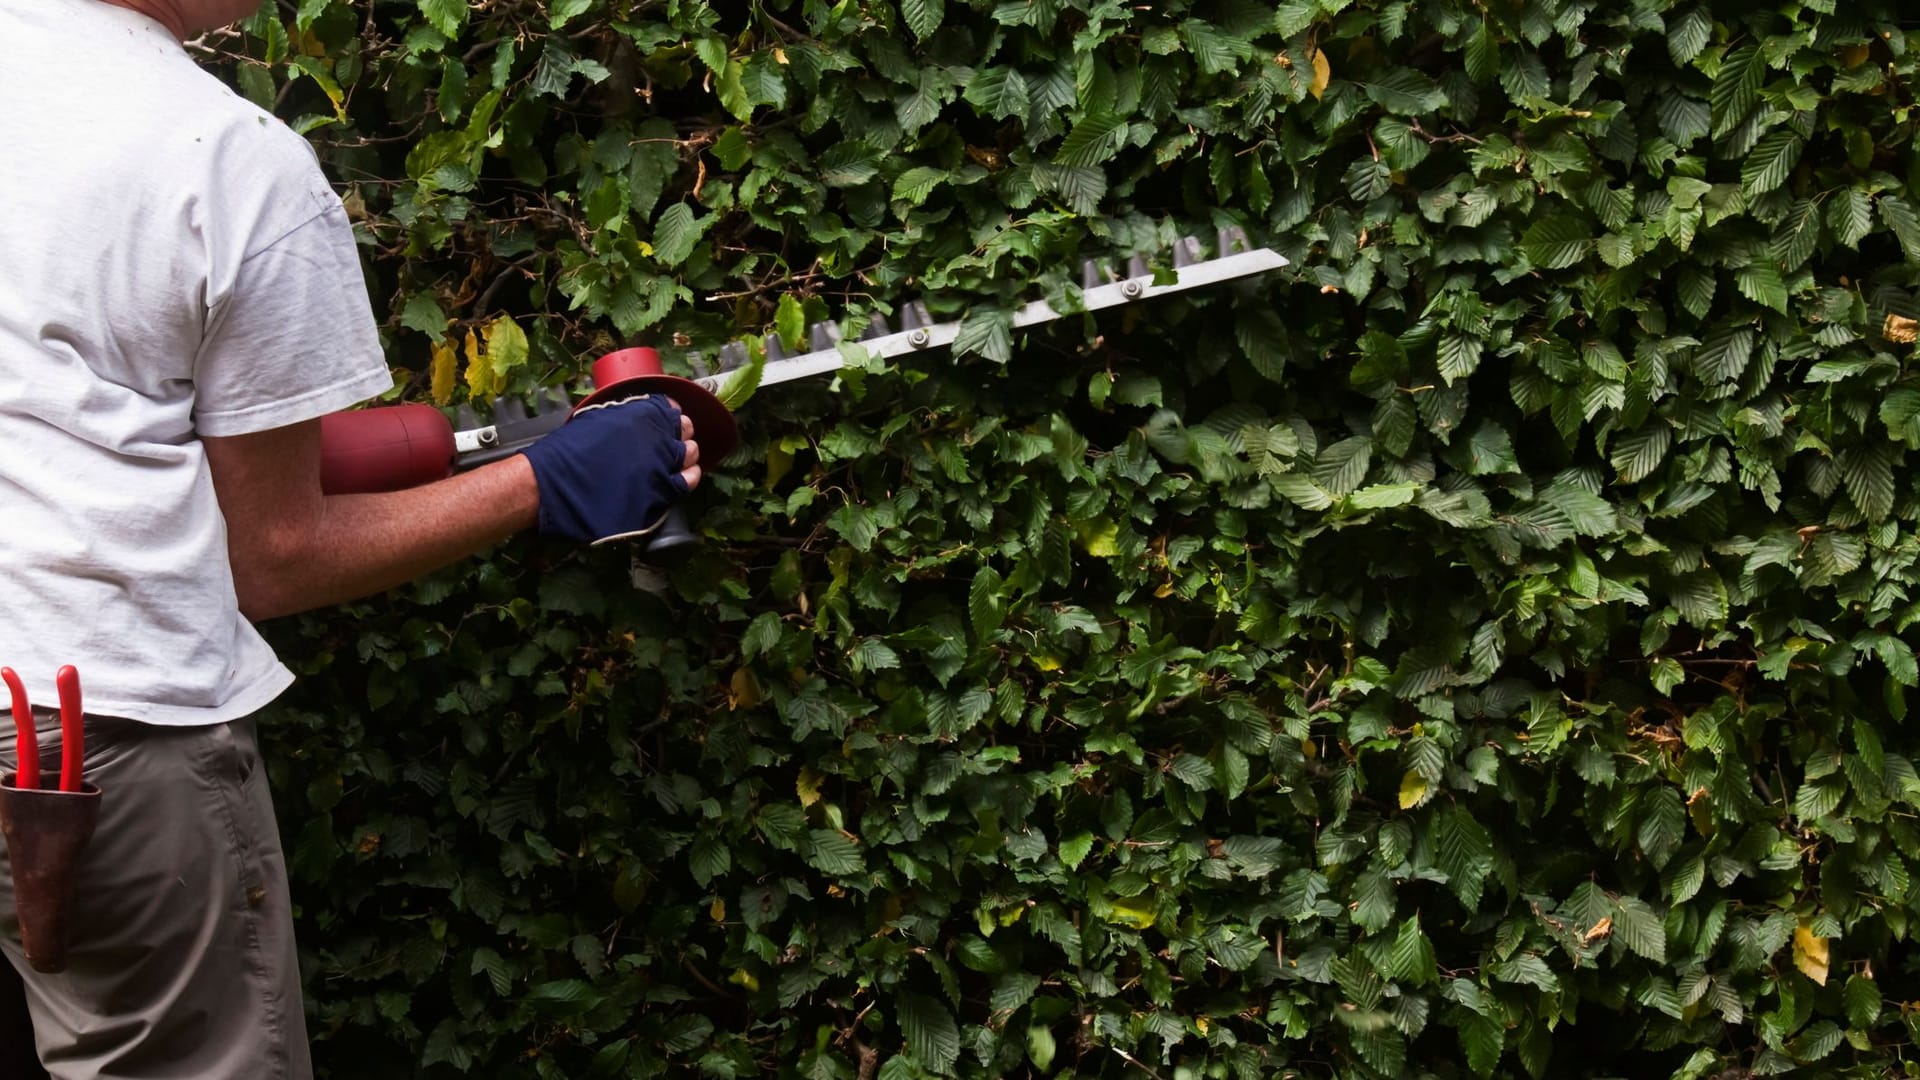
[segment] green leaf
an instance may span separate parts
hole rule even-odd
[[[1779,269],[1775,265],[1764,263],[1755,263],[1739,269],[1735,273],[1736,285],[1741,293],[1749,299],[1786,315],[1788,297],[1787,290]]]
[[[1893,453],[1886,443],[1878,443],[1870,446],[1846,448],[1836,456],[1839,473],[1848,495],[1871,522],[1881,520],[1891,511],[1896,492],[1893,464]]]
[[[809,834],[811,840],[807,857],[808,863],[823,873],[836,876],[852,875],[861,872],[865,865],[859,845],[837,830],[825,829],[812,829]]]
[[[1436,354],[1438,369],[1444,381],[1449,385],[1472,374],[1476,370],[1481,360],[1483,345],[1481,337],[1456,331],[1449,331],[1441,337]]]
[[[654,226],[653,257],[661,266],[672,267],[678,266],[690,256],[694,247],[712,221],[711,217],[704,220],[697,219],[691,206],[683,201],[673,204],[663,211]]]
[[[906,171],[896,178],[892,191],[892,199],[896,202],[903,202],[911,206],[917,206],[924,202],[934,189],[948,180],[949,175],[946,170],[927,166],[917,166]]]
[[[1902,386],[1892,390],[1883,398],[1879,407],[1879,417],[1887,429],[1890,437],[1906,444],[1909,448],[1920,449],[1920,387]]]
[[[1710,90],[1710,99],[1714,122],[1713,135],[1717,138],[1725,134],[1747,116],[1757,102],[1765,74],[1765,63],[1757,46],[1749,44],[1733,51],[1724,58]]]
[[[1475,1012],[1461,1012],[1457,1027],[1458,1037],[1468,1065],[1474,1074],[1481,1077],[1490,1077],[1497,1067],[1505,1045],[1505,1026],[1499,1022]]]
[[[1043,1074],[1049,1070],[1057,1051],[1056,1041],[1051,1029],[1040,1025],[1028,1026],[1026,1037],[1027,1055],[1033,1066]]]
[[[468,17],[469,7],[467,0],[417,0],[420,12],[435,29],[448,38],[457,38]]]
[[[1872,978],[1856,974],[1849,977],[1843,991],[1844,1010],[1850,1026],[1856,1030],[1865,1031],[1871,1029],[1882,1013],[1882,994],[1877,984]]]
[[[1582,261],[1593,242],[1591,229],[1585,221],[1573,215],[1558,215],[1541,219],[1528,228],[1521,238],[1520,248],[1530,262],[1544,269],[1564,269]]]
[[[1920,262],[1920,217],[1903,199],[1890,195],[1880,195],[1878,205],[1882,219],[1896,236],[1909,262]]]
[[[1659,963],[1665,963],[1667,945],[1666,930],[1662,919],[1647,903],[1637,897],[1623,896],[1615,902],[1612,937],[1632,952],[1646,959]]]
[[[1762,137],[1743,162],[1741,171],[1742,191],[1750,199],[1775,189],[1784,183],[1804,148],[1804,141],[1798,133],[1790,129],[1782,128],[1773,131]]]
[[[1004,582],[1000,574],[990,566],[982,566],[975,574],[969,589],[968,609],[976,640],[985,641],[997,631],[1006,617],[1007,607]]]
[[[1857,248],[1858,243],[1871,231],[1873,204],[1867,193],[1854,189],[1847,189],[1834,196],[1828,205],[1828,225],[1835,239],[1849,248]]]
[[[1390,113],[1409,116],[1422,116],[1442,107],[1446,102],[1446,97],[1429,76],[1408,68],[1393,68],[1380,79],[1363,84],[1367,96]]]
[[[1058,856],[1062,864],[1070,870],[1077,870],[1090,852],[1092,848],[1094,839],[1092,833],[1083,831],[1059,842]]]
[[[895,997],[896,1017],[904,1034],[907,1047],[921,1066],[939,1074],[950,1071],[958,1059],[960,1048],[959,1033],[952,1015],[945,1006],[932,997],[907,990],[900,990]]]
[[[782,347],[790,353],[799,352],[806,335],[806,318],[803,305],[799,297],[792,293],[782,294],[776,308],[775,325]]]
[[[1614,443],[1609,461],[1618,472],[1618,479],[1625,483],[1636,483],[1650,476],[1665,459],[1671,443],[1672,430],[1663,422],[1623,437]]]
[[[1712,32],[1712,21],[1704,7],[1696,6],[1680,16],[1669,21],[1667,33],[1667,44],[1670,57],[1676,67],[1686,65],[1696,58],[1710,41]]]
[[[1711,271],[1688,263],[1681,266],[1678,272],[1678,293],[1683,307],[1697,319],[1704,319],[1710,310],[1716,291],[1716,279]]]
[[[1355,436],[1340,441],[1326,448],[1314,463],[1311,472],[1313,481],[1329,494],[1336,496],[1345,495],[1355,490],[1365,477],[1371,461],[1372,441],[1364,436]]]
[[[969,311],[962,319],[953,346],[955,357],[978,354],[995,363],[1004,364],[1012,358],[1012,324],[1011,313],[1003,309],[992,307],[978,307]]]
[[[1698,347],[1693,356],[1692,365],[1697,375],[1704,380],[1714,383],[1726,383],[1738,380],[1745,371],[1756,343],[1756,334],[1748,327],[1728,327],[1714,332]]]
[[[1665,785],[1651,789],[1641,800],[1641,818],[1637,838],[1641,850],[1656,870],[1664,868],[1678,849],[1685,835],[1686,825],[1686,813],[1679,793],[1671,787]]]
[[[1127,125],[1123,117],[1111,114],[1098,114],[1081,119],[1062,141],[1054,156],[1054,163],[1068,167],[1095,166],[1111,158],[1120,148],[1115,135],[1125,133]]]
[[[945,0],[901,0],[900,8],[903,19],[918,41],[926,41],[939,27],[944,17]]]

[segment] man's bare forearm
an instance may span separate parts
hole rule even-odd
[[[315,423],[251,435],[204,440],[228,534],[229,555],[241,612],[256,621],[339,603],[387,589],[469,556],[535,524],[540,497],[533,472],[524,458],[517,456],[431,484],[395,492],[353,495],[321,495],[318,485],[319,426]]]

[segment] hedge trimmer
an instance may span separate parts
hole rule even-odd
[[[670,394],[690,418],[706,461],[721,462],[740,441],[732,412],[760,387],[835,372],[851,364],[950,347],[960,337],[966,318],[934,323],[924,300],[904,304],[896,327],[875,314],[851,344],[838,323],[820,321],[807,329],[808,352],[787,356],[778,335],[768,335],[761,350],[736,341],[721,349],[717,371],[690,379],[664,373],[656,350],[638,346],[607,354],[593,364],[593,392],[576,406],[563,388],[544,389],[528,404],[509,397],[495,402],[492,423],[484,425],[470,405],[455,410],[453,420],[432,405],[410,404],[334,413],[322,418],[322,487],[329,495],[398,490],[430,482],[514,454],[565,423],[582,406],[649,391]],[[1131,256],[1120,274],[1092,260],[1083,264],[1079,304],[1063,311],[1044,300],[1032,301],[1009,315],[1010,331],[1047,323],[1081,311],[1100,311],[1267,272],[1289,265],[1286,259],[1268,248],[1251,248],[1243,229],[1220,229],[1214,257],[1206,258],[1196,237],[1184,237],[1174,246],[1171,278],[1155,275],[1142,255]],[[679,507],[645,538],[644,555],[653,562],[678,562],[697,543]]]

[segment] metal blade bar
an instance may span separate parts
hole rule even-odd
[[[1093,312],[1275,270],[1287,266],[1289,261],[1271,249],[1259,248],[1175,268],[1176,281],[1163,285],[1154,285],[1150,274],[1082,290],[1083,309]],[[872,338],[858,343],[871,357],[887,358],[951,345],[958,336],[960,321],[950,321]],[[760,381],[762,386],[786,382],[839,370],[847,361],[836,346],[766,363]],[[1060,312],[1043,300],[1031,302],[1013,313],[1012,326],[1017,329],[1057,320],[1069,313]],[[694,380],[716,394],[729,378],[730,372]]]

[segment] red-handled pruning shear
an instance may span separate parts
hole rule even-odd
[[[78,671],[71,665],[64,665],[57,672],[56,681],[60,705],[62,737],[62,769],[59,791],[80,792],[84,752],[83,715]],[[36,730],[30,705],[20,678],[10,667],[0,667],[0,680],[4,680],[11,696],[12,713],[15,725],[18,768],[16,787],[31,790],[40,789],[40,766]]]

